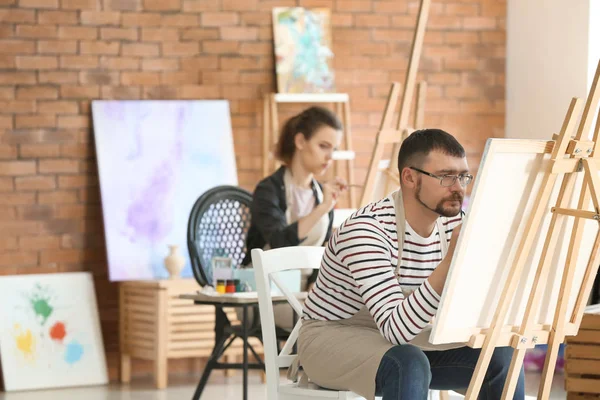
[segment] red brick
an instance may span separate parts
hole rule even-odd
[[[66,262],[79,263],[85,261],[85,254],[87,250],[75,250],[71,249],[67,250],[61,249],[63,250],[54,250],[41,252],[40,257],[40,265],[44,266],[47,265],[54,265],[58,263]]]
[[[265,26],[261,26],[260,28],[259,26],[258,39],[260,41],[268,41],[272,43],[273,43],[273,32],[271,27]]]
[[[195,42],[164,42],[161,44],[162,48],[162,56],[194,56],[199,54],[200,50],[199,43]]]
[[[98,56],[94,55],[76,56],[72,56],[60,56],[60,65],[61,69],[74,69],[97,68],[99,65],[99,60]]]
[[[69,39],[93,40],[98,38],[98,28],[92,27],[66,26],[61,26],[58,31],[58,35],[60,38]]]
[[[80,54],[86,54],[115,55],[119,54],[120,42],[114,41],[95,41],[91,42],[81,41],[80,44]]]
[[[17,90],[17,98],[25,100],[40,99],[54,99],[58,98],[58,89],[53,86],[34,86],[30,87],[19,87]]]
[[[16,205],[35,204],[36,200],[36,193],[4,193],[0,198],[0,205]],[[9,230],[8,222],[2,222],[2,232],[5,234],[10,233]],[[21,225],[24,221],[17,221],[17,229],[26,229],[27,225]],[[37,233],[37,228],[33,231]]]
[[[363,29],[337,29],[337,35],[335,41],[338,42],[351,42],[353,43],[359,41],[370,41],[372,29],[367,29],[361,28]]]
[[[35,53],[35,42],[31,41],[19,40],[2,40],[0,43],[0,53],[2,54],[6,53],[23,54],[31,54]]]
[[[240,25],[247,26],[267,26],[272,27],[272,19],[271,14],[269,9],[269,12],[264,11],[260,12],[245,12],[241,14],[241,18],[242,22]]]
[[[336,0],[336,9],[342,12],[359,11],[372,11],[373,1],[369,0]]]
[[[145,99],[180,99],[179,92],[180,92],[179,87],[171,85],[162,85],[160,86],[145,86],[143,91],[142,98]]]
[[[26,128],[54,128],[56,125],[56,117],[53,115],[49,115],[17,115],[15,118],[15,126],[17,129]]]
[[[143,6],[145,10],[158,11],[156,10],[165,11],[179,11],[182,5],[180,0],[143,0]]]
[[[352,47],[352,55],[371,55],[375,56],[379,55],[381,56],[385,56],[390,54],[390,46],[386,43],[355,43]]]
[[[143,26],[145,27],[160,26],[162,21],[162,16],[158,13],[123,13],[122,18],[121,25],[125,27],[132,26]]]
[[[225,11],[237,11],[235,12],[244,11],[249,11],[256,10],[258,6],[258,0],[221,0],[221,9]],[[215,9],[213,10],[197,10],[200,11],[215,11],[219,9]],[[199,2],[202,3],[212,3],[210,2]]]
[[[218,28],[197,28],[195,29],[187,29],[183,30],[181,38],[183,40],[194,40],[215,39],[219,39],[219,32]]]
[[[13,37],[13,27],[11,24],[7,24],[5,25],[0,25],[0,38],[4,39]]]
[[[495,18],[487,17],[465,17],[463,21],[463,26],[465,30],[491,30],[496,29],[497,25]]]
[[[237,85],[233,86],[222,86],[223,97],[229,99],[249,99],[258,97],[259,94],[256,85]]]
[[[0,175],[9,176],[32,175],[36,173],[36,165],[35,161],[0,161]]]
[[[448,59],[444,61],[444,65],[446,70],[465,70],[465,71],[478,69],[479,64],[479,60],[475,59]]]
[[[17,249],[18,247],[17,241],[17,237],[13,237],[4,236],[0,237],[0,250],[2,251],[6,250]],[[0,216],[4,214],[0,211]]]
[[[336,13],[331,16],[331,26],[336,27],[341,27],[339,26],[348,27],[354,25],[354,15],[352,14],[348,14]]]
[[[172,28],[142,28],[141,33],[142,41],[146,42],[147,41],[153,42],[178,41],[180,34],[178,29]]]
[[[240,83],[265,84],[269,84],[273,81],[272,72],[240,72]],[[229,80],[225,82],[231,83]],[[204,73],[203,76],[204,79]]]
[[[102,86],[102,98],[107,99],[120,99],[127,100],[138,99],[140,98],[141,90],[139,86]]]
[[[56,54],[73,54],[77,53],[77,41],[73,40],[54,40],[46,41],[40,40],[37,45],[39,53]]]
[[[17,64],[17,56],[13,55],[0,55],[0,69],[11,69],[16,68]]]
[[[156,85],[160,84],[160,74],[157,72],[123,72],[121,75],[121,84],[126,85]]]
[[[81,24],[84,25],[119,25],[121,17],[121,13],[116,11],[82,11],[80,16]]]
[[[412,42],[413,32],[408,30],[386,29],[376,29],[371,32],[372,38],[375,41],[398,41],[402,42],[411,43]]]
[[[460,44],[479,43],[479,32],[445,32],[445,43],[452,44]]]
[[[406,14],[408,11],[408,2],[396,1],[392,0],[390,1],[378,1],[374,2],[374,11],[376,14],[393,13],[397,13]]]
[[[142,70],[147,71],[160,71],[179,70],[179,59],[143,59],[142,62]]]
[[[79,81],[83,84],[113,85],[118,84],[119,82],[119,73],[112,71],[106,71],[101,70],[97,71],[81,71]]]
[[[0,11],[0,21],[7,23],[25,23],[29,22],[34,23],[36,22],[35,11],[33,10],[26,10],[15,8],[2,8]]]
[[[91,186],[97,186],[98,180],[97,178],[91,180],[89,175],[63,175],[58,177],[58,185],[61,189],[66,188],[66,189],[77,188],[81,188]]]
[[[78,173],[78,160],[62,159],[48,159],[46,160],[39,160],[39,173]]]
[[[87,143],[66,143],[61,145],[60,153],[62,157],[71,158],[88,158],[93,156],[93,150],[91,144]],[[69,179],[76,176],[71,175],[59,177],[59,187],[60,185],[60,178]]]
[[[79,109],[77,102],[73,101],[47,101],[43,102],[38,102],[38,112],[42,114],[76,114]]]
[[[29,252],[18,251],[14,252],[7,252],[0,255],[0,266],[5,267],[17,267],[36,266],[38,262],[37,252]]]
[[[61,8],[66,9],[72,9],[93,10],[99,10],[101,6],[100,2],[96,0],[61,0]]]
[[[99,86],[95,85],[84,86],[76,85],[62,85],[60,94],[62,98],[87,98],[91,99],[98,98],[100,93]]]
[[[121,54],[125,56],[159,56],[159,48],[158,44],[139,43],[127,44],[124,43],[122,46],[122,50]]]
[[[258,36],[258,27],[233,27],[229,26],[227,27],[220,27],[220,38],[225,41],[230,40],[248,41],[252,41],[257,40]]]
[[[30,113],[35,112],[36,108],[35,105],[35,101],[23,101],[19,100],[19,101],[12,100],[10,101],[0,101],[0,110],[7,113],[13,113],[17,114]]]
[[[23,236],[19,238],[19,247],[22,249],[29,250],[60,249],[61,238],[58,236]]]
[[[135,11],[141,9],[141,0],[104,0],[104,9],[116,10],[125,11]]]
[[[60,154],[60,148],[58,144],[21,144],[19,147],[19,154],[21,158],[45,158],[58,157]]]
[[[58,0],[19,0],[19,6],[25,8],[48,8],[52,9],[54,8],[58,8],[59,4]]]
[[[239,24],[239,14],[232,12],[205,12],[201,14],[201,19],[200,26],[205,27],[209,27],[214,26],[218,27],[223,26],[228,26],[235,25]]]
[[[108,69],[113,70],[140,70],[140,59],[133,57],[101,57],[101,66]]]
[[[62,84],[77,83],[78,81],[78,73],[75,71],[53,72],[49,72],[39,71],[39,83],[58,83]]]
[[[506,42],[506,32],[504,31],[482,31],[481,33],[480,31],[482,43],[493,44],[505,44]]]
[[[105,40],[117,40],[122,39],[120,40],[137,41],[138,39],[138,30],[134,28],[100,28],[100,37]]]
[[[0,159],[13,159],[17,158],[17,147],[13,145],[8,145],[0,144]]]
[[[431,15],[428,20],[427,28],[434,30],[458,30],[462,29],[461,18],[457,18],[456,16],[436,15]]]
[[[445,8],[445,12],[447,15],[464,16],[475,16],[479,15],[480,4],[446,4]]]
[[[3,100],[14,99],[15,95],[15,88],[13,87],[0,87],[0,100]]]
[[[355,17],[355,25],[358,27],[373,27],[371,28],[388,27],[390,24],[390,19],[388,15],[383,15],[361,14],[357,14]]]
[[[499,2],[481,2],[481,15],[485,17],[506,17],[507,13],[506,11],[507,3],[498,1]]]
[[[214,98],[218,98],[222,97],[221,95],[220,86],[216,85],[182,85],[180,94],[182,99],[199,99]]]
[[[239,48],[240,44],[238,41],[226,41],[222,40],[218,41],[207,41],[209,40],[203,42],[203,53],[214,54],[235,54],[239,52]]]
[[[56,178],[53,176],[29,176],[25,177],[19,177],[15,178],[16,191],[46,190],[52,190],[56,188]]]
[[[270,42],[253,42],[251,43],[241,43],[239,54],[243,56],[248,55],[270,56],[273,52],[273,44]]]
[[[176,27],[180,28],[191,27],[199,27],[199,18],[197,15],[189,14],[165,14],[162,18],[162,25],[168,27]]]
[[[45,24],[67,24],[74,25],[78,23],[78,17],[77,12],[73,11],[60,11],[38,10],[38,23]]]
[[[44,39],[57,37],[57,27],[52,25],[36,25],[16,25],[16,36],[20,37],[29,38],[39,38]]]
[[[186,12],[191,12],[214,11],[218,11],[222,8],[219,2],[213,1],[184,0],[183,0],[182,9]],[[257,0],[250,0],[255,1]]]
[[[220,69],[225,70],[234,70],[257,69],[259,66],[257,60],[253,57],[229,56],[225,56],[220,58]]]
[[[85,116],[59,115],[58,118],[58,128],[77,128],[88,129],[90,126],[89,116]]]
[[[191,85],[200,83],[200,76],[198,71],[182,71],[178,72],[165,72],[161,73],[161,85],[177,85],[186,84]]]
[[[16,64],[18,69],[25,70],[41,70],[56,69],[58,66],[58,61],[57,57],[51,56],[18,56],[16,59]]]

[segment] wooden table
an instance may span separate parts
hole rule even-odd
[[[121,382],[128,383],[131,379],[131,359],[136,358],[153,361],[156,388],[166,388],[168,380],[168,360],[180,358],[210,358],[215,336],[215,309],[212,305],[199,306],[179,296],[197,291],[200,287],[194,279],[172,279],[174,280],[134,281],[120,283],[120,342],[121,362],[120,374]],[[242,344],[234,343],[227,350],[226,357],[242,355]],[[231,310],[225,310],[227,317],[232,321],[238,320],[236,314]],[[253,344],[263,351],[257,339]]]
[[[249,337],[261,337],[261,329],[258,323],[258,297],[256,292],[214,295],[207,295],[199,292],[179,296],[182,299],[192,300],[196,304],[202,306],[210,305],[215,307],[216,313],[214,347],[192,399],[199,400],[205,386],[213,369],[241,369],[243,373],[243,400],[248,400],[248,369],[264,369],[264,364],[249,342]],[[241,338],[243,346],[243,363],[222,363],[218,361],[228,347],[236,338]],[[233,326],[223,310],[224,307],[242,308],[242,317],[240,326]],[[272,296],[273,303],[283,303],[288,302],[284,296]],[[256,308],[253,324],[248,319],[248,312],[249,308]],[[249,348],[256,359],[256,363],[248,363],[248,352]],[[300,300],[305,300],[307,293],[303,292],[296,295]],[[281,332],[281,336],[287,337],[287,332]]]

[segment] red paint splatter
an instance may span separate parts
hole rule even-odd
[[[60,341],[62,341],[66,335],[66,331],[64,323],[60,322],[57,322],[51,327],[50,332],[50,337],[55,340]]]

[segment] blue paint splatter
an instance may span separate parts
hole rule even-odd
[[[82,356],[84,351],[83,347],[80,343],[73,339],[66,347],[65,356],[65,361],[69,364],[73,364],[80,360]]]

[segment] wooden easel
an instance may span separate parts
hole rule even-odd
[[[522,323],[516,332],[512,331],[510,344],[515,350],[502,396],[503,399],[512,399],[526,350],[547,341],[548,347],[538,398],[548,399],[559,347],[567,334],[574,335],[578,329],[600,261],[600,224],[592,249],[581,287],[572,287],[585,219],[600,221],[600,183],[599,172],[600,152],[598,141],[600,130],[600,117],[596,124],[592,141],[587,139],[594,113],[598,106],[600,98],[600,62],[575,136],[570,139],[581,111],[581,100],[574,98],[571,102],[559,135],[554,137],[555,141],[551,156],[551,168],[544,174],[541,186],[528,221],[491,324],[484,337],[481,353],[465,399],[472,400],[477,398],[492,355],[508,327],[504,326],[504,321],[517,288],[526,261],[533,248],[533,242],[540,228],[548,202],[557,179],[563,177],[555,208],[551,209],[552,215]],[[559,296],[551,326],[538,327],[535,320],[547,282],[552,254],[557,242],[560,225],[556,223],[565,217],[575,217],[562,279]],[[584,179],[576,208],[567,208],[578,174],[583,174]],[[578,290],[578,295],[572,315],[567,317],[567,306],[572,290]],[[586,210],[591,198],[594,211]],[[469,345],[473,344],[481,338],[473,337]]]
[[[427,87],[425,82],[420,82],[418,87],[413,127],[409,126],[410,109],[414,93],[416,77],[420,59],[431,0],[421,0],[411,50],[411,54],[405,79],[401,104],[397,122],[394,128],[393,121],[401,84],[394,82],[391,87],[382,119],[376,138],[376,142],[368,168],[367,175],[359,205],[363,206],[372,201],[376,178],[379,172],[379,165],[382,158],[385,146],[389,144],[393,144],[393,151],[385,175],[386,182],[385,187],[386,194],[399,185],[399,174],[397,170],[397,157],[401,143],[414,130],[423,126],[424,118],[424,104]]]
[[[346,180],[348,184],[350,208],[356,208],[354,170],[354,162],[355,154],[352,149],[349,95],[345,93],[278,93],[269,93],[264,95],[263,108],[263,151],[262,173],[264,177],[270,174],[278,165],[272,154],[272,150],[278,141],[279,127],[278,110],[277,105],[281,103],[294,104],[332,104],[336,113],[342,120],[344,130],[343,141],[343,150],[334,152],[333,175],[338,176],[339,165],[337,161],[346,161]]]

